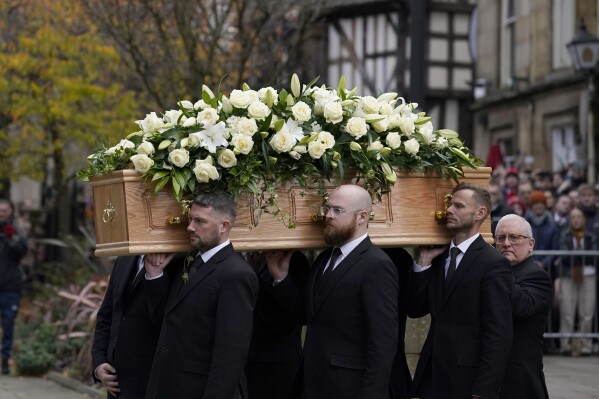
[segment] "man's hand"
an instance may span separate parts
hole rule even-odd
[[[116,397],[120,391],[117,378],[116,371],[113,366],[107,363],[103,363],[96,368],[95,373],[96,377],[100,380],[109,393]]]
[[[289,270],[290,263],[290,259],[294,251],[271,251],[266,254],[266,262],[269,273],[270,273],[275,281],[282,281],[287,277]]]
[[[440,255],[446,250],[447,246],[420,246],[418,250],[419,255],[416,263],[421,266],[428,266],[432,264],[432,260],[436,257]]]
[[[144,265],[147,276],[151,278],[156,277],[163,273],[165,268],[174,257],[177,253],[171,253],[167,254],[165,253],[158,253],[156,254],[150,254],[145,256],[144,261]]]

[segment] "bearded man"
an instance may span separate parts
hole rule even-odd
[[[235,399],[248,398],[244,372],[252,330],[253,312],[258,292],[258,281],[255,273],[242,257],[235,252],[228,236],[236,217],[236,205],[229,194],[222,192],[202,193],[196,197],[190,209],[188,230],[191,246],[199,252],[190,266],[182,265],[173,276],[164,272],[164,268],[172,260],[173,255],[153,254],[146,256],[144,286],[147,291],[151,312],[155,320],[162,320],[162,327],[146,393],[146,399],[183,399],[192,398]]]
[[[398,344],[398,272],[391,259],[379,248],[373,245],[368,236],[367,230],[372,204],[371,195],[363,188],[356,185],[342,185],[331,191],[325,209],[325,240],[331,247],[321,253],[314,262],[306,283],[305,296],[307,331],[305,339],[303,364],[299,371],[303,374],[303,380],[299,379],[303,398],[317,399],[390,398],[394,397],[390,384],[391,373]],[[291,253],[285,255],[278,251],[267,257],[269,269],[275,280],[282,288],[286,281]]]

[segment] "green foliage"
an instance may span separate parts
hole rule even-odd
[[[9,2],[1,2],[0,11],[5,20],[0,20],[0,29],[12,39],[0,41],[0,113],[9,116],[9,125],[0,128],[0,144],[3,149],[3,155],[0,159],[0,172],[26,176],[39,180],[45,178],[45,168],[48,158],[52,158],[57,168],[55,185],[60,186],[62,177],[81,167],[84,160],[77,156],[67,156],[68,153],[85,153],[90,147],[102,139],[112,140],[125,129],[136,111],[136,103],[133,94],[121,84],[123,72],[118,53],[102,39],[93,23],[82,11],[78,1],[55,0],[45,1],[23,2],[15,6]]]
[[[20,375],[24,375],[35,376],[42,375],[52,368],[56,359],[54,345],[56,334],[56,327],[49,325],[41,325],[34,330],[27,340],[15,349],[14,360],[17,370]]]

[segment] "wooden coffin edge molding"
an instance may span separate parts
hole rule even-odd
[[[147,181],[134,169],[116,171],[108,175],[89,178],[93,193],[95,226],[97,242],[95,256],[131,255],[164,252],[187,252],[189,248],[185,207],[178,203],[168,188],[155,193],[153,184]],[[446,197],[455,185],[454,181],[441,178],[433,174],[400,173],[390,193],[384,195],[381,202],[375,202],[369,226],[369,236],[375,244],[384,247],[430,245],[440,245],[449,243],[452,234],[444,227],[444,214]],[[297,185],[288,184],[279,191],[279,204],[290,216],[297,226],[293,229],[289,229],[273,215],[263,213],[256,227],[253,211],[244,199],[239,202],[237,219],[229,237],[237,251],[250,251],[280,249],[317,249],[326,247],[322,234],[323,224],[320,214],[323,198],[316,190],[306,190]],[[475,183],[488,189],[491,167],[480,167],[476,169],[464,169],[464,175],[459,181]],[[490,218],[486,218],[481,230],[484,240],[493,243],[490,227]],[[338,184],[331,183],[326,189],[331,189]],[[352,179],[346,179],[343,183],[349,183]]]

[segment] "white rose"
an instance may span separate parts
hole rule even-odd
[[[178,122],[179,118],[182,114],[182,110],[170,110],[165,112],[164,118],[166,122],[175,124]]]
[[[193,171],[195,175],[197,181],[201,183],[205,183],[211,180],[215,180],[219,178],[218,170],[213,165],[213,161],[211,156],[209,156],[204,160],[197,160]]]
[[[236,134],[232,136],[231,143],[237,151],[242,154],[246,155],[252,150],[254,142],[253,142],[252,138],[244,134]]]
[[[184,100],[180,101],[180,106],[185,109],[192,109],[194,108],[193,103],[187,100]]]
[[[306,154],[307,152],[307,147],[304,145],[293,146],[293,151],[294,151],[300,154]]]
[[[363,136],[367,133],[368,127],[365,120],[359,117],[353,117],[348,120],[345,131],[355,138],[359,138]]]
[[[337,102],[328,102],[324,107],[323,114],[326,120],[331,123],[335,124],[341,122],[343,119],[343,110],[341,104]]]
[[[234,152],[229,149],[225,149],[219,153],[218,158],[217,160],[219,165],[225,168],[229,168],[236,165],[237,163],[237,159],[234,153]]]
[[[192,148],[196,148],[200,146],[202,142],[202,138],[200,134],[197,132],[189,134],[188,139],[188,147]]]
[[[408,140],[404,143],[404,146],[406,153],[413,155],[417,155],[419,148],[419,144],[416,139],[413,138]]]
[[[433,124],[429,121],[424,124],[420,125],[418,130],[422,137],[425,144],[430,144],[434,141]]]
[[[250,137],[254,135],[258,130],[258,127],[255,119],[245,118],[245,117],[239,119],[236,126],[236,132],[243,134]]]
[[[201,99],[194,104],[194,108],[195,110],[204,109],[210,107],[210,105],[206,103]]]
[[[145,141],[139,145],[137,149],[137,153],[140,154],[150,155],[154,153],[155,149],[151,142]]]
[[[248,108],[248,115],[252,118],[259,120],[264,120],[271,112],[271,111],[267,105],[259,101],[253,101]]]
[[[138,154],[131,156],[130,160],[133,162],[136,171],[140,173],[144,174],[154,165],[154,161],[145,154]]]
[[[164,125],[163,119],[158,117],[155,112],[150,112],[152,113],[147,114],[145,119],[136,121],[139,127],[146,133],[150,133],[154,132]]]
[[[278,91],[271,87],[267,87],[265,88],[261,88],[258,92],[258,96],[260,100],[266,103],[266,99],[268,92],[269,94],[271,99],[273,100],[273,104],[277,104],[278,100]]]
[[[308,121],[311,117],[311,112],[312,112],[310,108],[305,102],[301,101],[298,101],[291,109],[292,113],[296,121],[300,122],[304,122]]]
[[[382,143],[378,140],[373,142],[367,147],[367,151],[379,151],[384,147]]]
[[[371,96],[366,96],[361,99],[362,101],[362,109],[367,113],[379,113],[380,106],[380,102],[375,98]]]
[[[189,152],[185,149],[173,149],[169,154],[168,158],[169,162],[176,166],[181,168],[185,166],[189,161]]]
[[[122,139],[118,144],[112,147],[105,151],[106,156],[107,155],[113,155],[115,154],[117,150],[123,150],[129,148],[135,148],[135,144],[132,142],[128,140],[124,139]]]
[[[206,108],[199,112],[197,116],[197,120],[201,122],[205,125],[207,124],[211,126],[215,125],[218,121],[219,120],[219,116],[216,109],[212,108]]]
[[[323,132],[318,133],[318,141],[319,141],[325,146],[325,150],[333,147],[335,143],[335,139],[333,135],[329,132],[325,131],[321,131]]]
[[[251,99],[249,93],[245,91],[239,90],[236,89],[231,92],[229,100],[231,104],[235,107],[240,109],[244,109],[248,107],[251,103]]]
[[[414,133],[415,129],[415,125],[413,120],[409,117],[400,117],[398,123],[399,127],[403,133],[407,135],[407,136],[411,136]]]
[[[401,144],[401,136],[396,132],[392,132],[387,135],[386,140],[386,144],[392,149],[398,149]]]
[[[297,141],[292,135],[285,131],[280,131],[274,135],[269,142],[270,146],[278,153],[289,152],[295,145]]]
[[[185,127],[189,127],[194,126],[198,124],[197,119],[194,117],[189,117],[191,118],[182,119],[182,126]]]
[[[245,94],[246,92],[250,100],[249,104],[259,101],[259,97],[257,92],[254,90],[247,90],[246,89]]]
[[[373,123],[372,122],[372,126],[375,131],[379,133],[383,132],[389,129],[389,122],[388,118],[385,118],[381,120]]]
[[[325,153],[326,149],[322,142],[315,140],[317,141],[313,141],[308,144],[308,152],[310,156],[314,159],[318,159]]]

